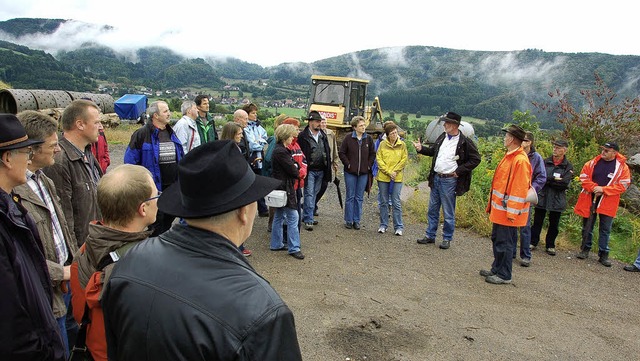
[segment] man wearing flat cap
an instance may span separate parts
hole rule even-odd
[[[459,127],[461,123],[461,116],[453,112],[449,112],[440,119],[444,124],[444,132],[437,138],[434,144],[424,148],[420,142],[413,142],[418,153],[433,157],[431,169],[428,178],[429,186],[431,190],[427,217],[428,221],[425,237],[417,240],[419,244],[435,243],[435,239],[440,217],[441,207],[444,215],[443,240],[439,247],[443,249],[448,249],[452,240],[455,226],[455,213],[456,197],[464,194],[470,189],[472,170],[480,164],[481,158],[474,142],[459,131]]]
[[[527,155],[522,146],[522,142],[526,139],[526,133],[522,128],[516,125],[512,125],[503,129],[505,133],[504,142],[507,152],[496,168],[492,182],[489,202],[486,210],[493,225],[491,236],[494,259],[490,270],[481,270],[480,275],[484,277],[486,282],[493,284],[510,284],[512,279],[512,259],[518,236],[518,228],[526,225],[529,215],[530,203],[526,201],[527,193],[531,185],[532,169]]]
[[[12,194],[14,188],[27,182],[26,173],[34,154],[31,147],[44,142],[29,139],[23,126],[14,114],[0,114],[0,265],[1,269],[0,278],[3,294],[0,298],[0,310],[2,310],[2,320],[0,327],[0,360],[49,360],[60,361],[65,360],[65,352],[60,330],[52,310],[53,291],[42,244],[36,227],[36,223],[21,204],[19,196]]]
[[[598,249],[599,263],[607,267],[612,265],[608,258],[609,252],[609,240],[612,223],[616,215],[620,200],[621,194],[627,190],[631,181],[629,168],[626,162],[626,157],[619,153],[619,145],[614,142],[606,142],[601,147],[601,154],[584,164],[579,176],[582,186],[574,211],[579,216],[583,217],[581,252],[576,257],[582,259],[587,259],[592,245],[593,231],[596,217],[599,217],[599,230]]]
[[[109,359],[128,360],[301,360],[293,314],[273,288],[249,264],[238,248],[250,236],[257,211],[257,201],[279,186],[280,181],[254,174],[233,141],[223,140],[204,144],[190,151],[178,165],[178,180],[162,193],[158,201],[158,210],[184,219],[187,225],[176,224],[168,231],[157,237],[152,237],[132,248],[116,265],[104,291],[103,302]]]
[[[533,222],[531,229],[531,248],[535,249],[538,245],[540,241],[540,235],[546,214],[549,214],[549,224],[545,240],[546,253],[553,256],[556,255],[555,245],[555,241],[559,231],[560,215],[566,210],[567,204],[566,196],[567,190],[574,175],[573,165],[567,159],[566,154],[568,147],[567,141],[563,139],[559,139],[552,142],[553,148],[552,156],[544,160],[544,164],[547,176],[544,187],[538,192],[538,202],[535,207]]]

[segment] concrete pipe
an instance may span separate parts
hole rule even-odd
[[[80,99],[88,99],[94,101],[103,113],[114,113],[114,101],[111,95],[57,90],[36,90],[14,89],[4,89],[0,91],[0,112],[7,113],[16,114],[24,110],[38,110],[54,108],[66,108],[73,100]]]
[[[19,112],[25,110],[37,110],[37,103],[33,94],[29,90],[13,89],[4,89],[0,91],[0,112],[5,113],[17,114]]]

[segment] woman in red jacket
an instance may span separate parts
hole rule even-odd
[[[91,149],[93,154],[98,161],[103,173],[106,173],[107,168],[110,164],[110,158],[109,154],[108,143],[104,132],[104,128],[102,124],[98,122],[98,127],[99,133],[97,142],[91,145]]]

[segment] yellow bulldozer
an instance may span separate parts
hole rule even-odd
[[[369,80],[347,77],[312,75],[311,80],[310,103],[309,111],[318,111],[327,121],[327,127],[335,131],[339,143],[346,134],[352,131],[350,123],[354,116],[363,116],[367,125],[367,132],[375,137],[379,134],[384,132],[382,125],[382,110],[377,96],[370,105],[366,105],[366,93]]]

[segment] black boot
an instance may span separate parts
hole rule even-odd
[[[607,267],[611,267],[612,264],[608,258],[608,253],[610,252],[600,251],[599,252],[599,260],[598,262]]]
[[[588,249],[582,248],[580,252],[576,257],[579,259],[586,259],[590,256],[589,255],[590,250]]]

